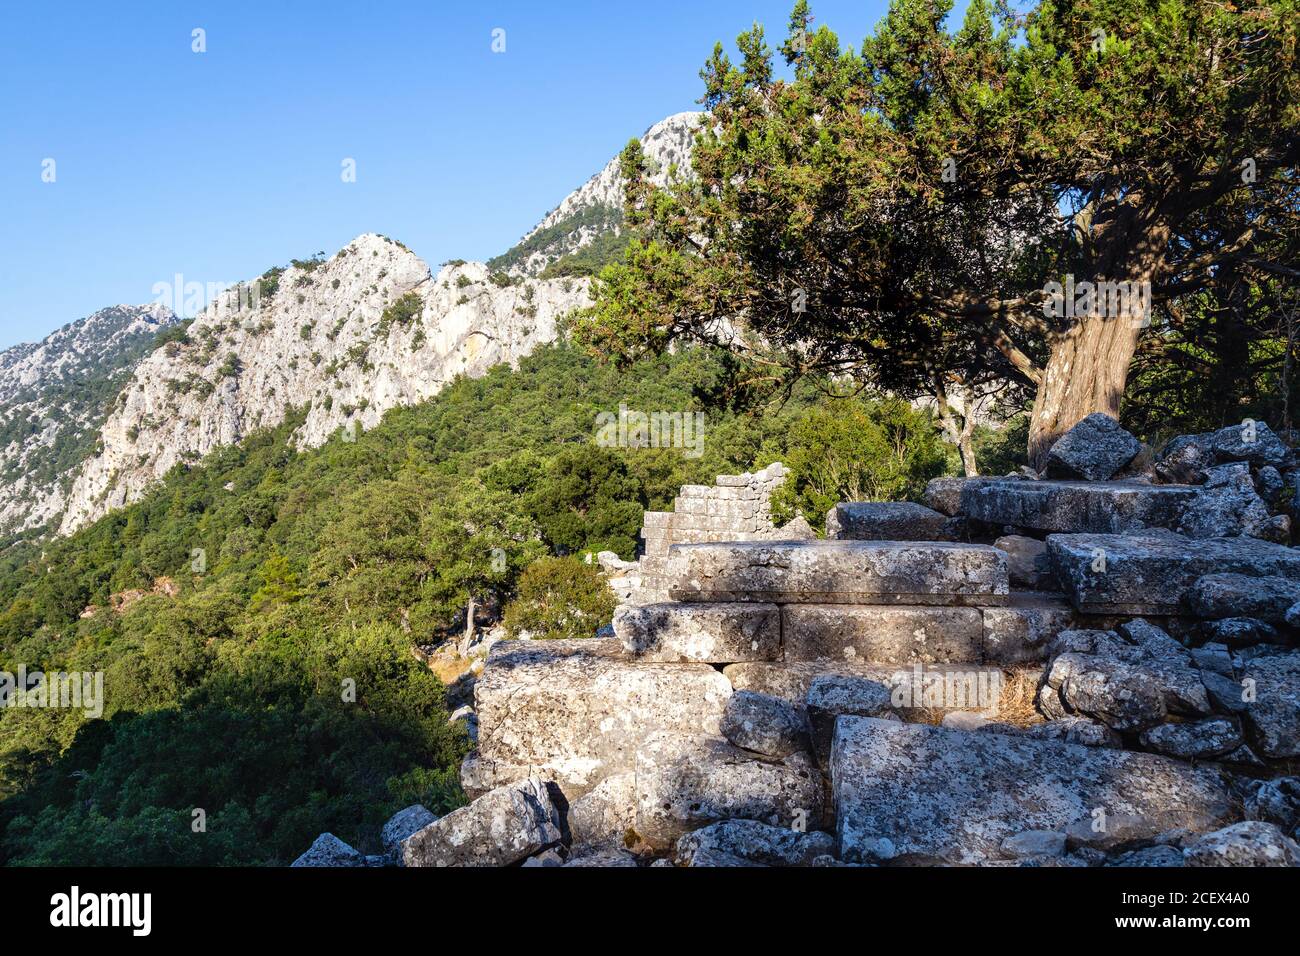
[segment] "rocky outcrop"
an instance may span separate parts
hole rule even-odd
[[[483,866],[503,866],[515,863],[562,841],[561,817],[545,784],[533,779],[527,779],[492,791],[417,831],[401,843],[403,864],[408,867]]]
[[[290,867],[363,867],[367,865],[365,857],[358,851],[331,833],[322,833],[313,843],[310,848],[292,863]]]
[[[1056,478],[1078,478],[1093,481],[1103,481],[1111,478],[1134,459],[1142,448],[1141,443],[1110,417],[1101,413],[1093,413],[1080,421],[1055,442],[1047,455],[1045,467],[1048,476]]]

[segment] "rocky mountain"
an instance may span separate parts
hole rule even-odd
[[[513,276],[538,276],[564,272],[564,260],[585,249],[596,254],[585,265],[599,264],[621,250],[622,188],[618,156],[614,156],[605,167],[567,197],[512,248],[488,263],[492,269],[504,271]],[[682,111],[651,126],[641,137],[643,151],[651,166],[651,180],[659,185],[665,184],[673,167],[689,169],[691,147],[702,113]]]
[[[6,537],[39,529],[62,513],[74,470],[95,448],[98,430],[107,415],[107,407],[135,364],[151,349],[160,331],[179,321],[167,307],[156,305],[114,305],[60,328],[39,343],[24,343],[0,352],[0,536]]]

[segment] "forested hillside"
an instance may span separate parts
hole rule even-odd
[[[0,578],[0,668],[105,672],[105,711],[98,721],[66,708],[0,710],[0,855],[6,863],[286,863],[324,828],[362,848],[376,846],[379,826],[393,810],[419,800],[437,812],[461,800],[455,771],[467,743],[447,718],[444,687],[411,653],[459,625],[468,593],[504,605],[524,568],[541,557],[609,548],[631,558],[644,509],[666,507],[679,486],[786,457],[802,464],[786,508],[817,508],[848,462],[871,471],[870,481],[902,498],[953,464],[929,416],[897,401],[829,400],[811,387],[759,416],[734,407],[733,365],[695,349],[618,370],[559,343],[477,380],[461,378],[425,405],[391,410],[380,426],[356,436],[341,432],[318,449],[297,453],[289,442],[297,417],[172,473],[143,499],[64,539],[5,552]],[[599,448],[593,441],[595,416],[622,404],[643,411],[706,409],[709,423],[703,455],[691,458],[679,449]],[[196,810],[204,811],[206,832],[194,833]]]

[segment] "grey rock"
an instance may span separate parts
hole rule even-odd
[[[1020,535],[1008,535],[998,538],[994,543],[994,547],[1007,553],[1009,579],[1012,586],[1035,590],[1052,591],[1059,587],[1044,541]]]
[[[1122,740],[1118,733],[1099,721],[1075,715],[1050,720],[1044,723],[1030,726],[1023,731],[1024,736],[1034,739],[1055,741],[1092,747],[1105,747],[1118,748],[1122,746]]]
[[[940,542],[846,541],[782,542],[758,541],[676,545],[671,548],[667,571],[669,596],[678,601],[736,601],[794,603],[993,605],[1004,603],[1009,590],[1004,554],[986,546]]]
[[[1216,464],[1210,434],[1177,436],[1165,445],[1155,458],[1154,467],[1158,475],[1167,482],[1196,484],[1204,481],[1206,470]]]
[[[1266,423],[1248,420],[1239,425],[1228,426],[1212,434],[1211,445],[1216,459],[1220,461],[1247,462],[1257,466],[1267,465],[1278,466],[1284,465],[1288,459],[1288,449]]]
[[[1076,609],[1088,613],[1145,614],[1178,614],[1185,595],[1205,575],[1230,573],[1300,579],[1300,551],[1250,538],[1195,540],[1169,533],[1135,536],[1098,534],[1052,535],[1048,537],[1048,549],[1067,597]]]
[[[1234,617],[1204,623],[1200,629],[1203,637],[1210,641],[1232,647],[1241,647],[1255,644],[1276,642],[1279,633],[1273,626],[1256,618],[1242,617]]]
[[[1030,830],[1009,836],[1001,842],[1001,850],[1006,854],[1013,857],[1036,857],[1045,856],[1052,857],[1064,855],[1066,847],[1066,836],[1062,831]]]
[[[1290,626],[1294,628],[1300,628],[1300,601],[1298,601],[1288,609],[1285,616],[1285,622]]]
[[[613,617],[613,629],[629,655],[641,661],[673,663],[682,662],[727,663],[758,660],[778,660],[781,654],[781,625],[778,608],[773,604],[733,603],[660,603],[641,605],[619,605]]]
[[[987,663],[1022,664],[1046,660],[1047,645],[1061,632],[1077,626],[1077,618],[1074,610],[1057,597],[1020,592],[1012,594],[1010,603],[1004,607],[985,608],[981,611],[984,629],[982,660]]]
[[[1198,578],[1187,593],[1186,602],[1189,611],[1199,617],[1213,619],[1244,617],[1256,618],[1274,624],[1282,623],[1290,606],[1300,600],[1300,577],[1264,576],[1236,573],[1210,573]]]
[[[609,848],[600,848],[573,855],[565,864],[565,867],[582,868],[606,867],[627,868],[636,868],[638,864],[637,856],[624,850]]]
[[[1167,829],[1160,820],[1141,813],[1117,812],[1100,804],[1086,815],[1077,819],[1065,829],[1067,844],[1073,850],[1087,849],[1106,853],[1140,844],[1153,843]]]
[[[1243,698],[1246,690],[1242,684],[1232,677],[1211,671],[1202,671],[1201,677],[1213,707],[1217,711],[1222,713],[1243,714],[1247,708]]]
[[[1285,482],[1280,472],[1271,465],[1266,465],[1258,469],[1255,476],[1256,488],[1261,498],[1266,502],[1270,503],[1275,501],[1285,488]]]
[[[551,848],[545,850],[538,854],[530,857],[521,864],[523,868],[546,868],[561,867],[565,865],[565,860],[558,850]]]
[[[1204,830],[1223,824],[1232,812],[1232,794],[1215,771],[1148,754],[1079,746],[990,733],[969,734],[920,724],[904,724],[863,717],[841,717],[837,724],[831,763],[840,858],[848,861],[883,860],[977,864],[1000,857],[1002,840],[1025,830],[1061,830],[1103,806],[1111,816],[1129,814],[1144,816],[1163,829],[1181,825]]]
[[[1198,667],[1205,671],[1210,671],[1226,677],[1232,677],[1234,673],[1232,658],[1225,644],[1216,642],[1208,642],[1201,647],[1189,649],[1192,657]]]
[[[1300,756],[1300,651],[1254,656],[1245,666],[1243,680],[1255,698],[1245,702],[1245,720],[1253,735],[1255,748],[1266,757],[1277,759]]]
[[[1256,821],[1244,821],[1207,834],[1183,850],[1186,865],[1200,867],[1223,866],[1262,866],[1275,867],[1300,865],[1300,847],[1273,824]]]
[[[826,674],[812,679],[808,687],[805,700],[814,754],[820,766],[827,766],[836,720],[840,715],[870,716],[882,716],[890,711],[891,693],[889,686],[875,680],[849,675]]]
[[[968,732],[975,732],[989,727],[994,723],[989,718],[978,713],[970,711],[953,711],[944,714],[940,722],[940,726],[950,729]]]
[[[1214,718],[1190,723],[1168,723],[1142,731],[1140,741],[1145,748],[1184,760],[1204,760],[1227,755],[1245,743],[1235,722],[1220,718]]]
[[[948,541],[947,518],[943,513],[913,502],[842,502],[831,508],[826,519],[826,535],[828,539],[851,540],[918,541]]]
[[[1269,531],[1271,515],[1266,505],[1256,492],[1247,465],[1238,463],[1218,466],[1210,469],[1199,495],[1185,507],[1177,526],[1179,532],[1191,538],[1219,538],[1246,534],[1256,537],[1273,538]]]
[[[686,834],[678,840],[676,852],[679,864],[694,865],[696,854],[709,851],[728,854],[733,857],[767,866],[810,866],[817,857],[834,854],[834,837],[824,831],[801,832],[752,820],[739,819],[718,822]]]
[[[711,848],[703,848],[692,854],[689,866],[693,868],[744,868],[765,867],[766,864],[753,861],[719,850]]]
[[[1080,421],[1055,442],[1046,457],[1045,472],[1051,478],[1079,478],[1094,481],[1106,480],[1131,462],[1141,449],[1141,443],[1110,417],[1101,413],[1093,413]]]
[[[946,477],[929,480],[924,494],[925,504],[932,509],[950,517],[962,514],[961,504],[963,489],[967,483],[985,481],[989,479],[969,479],[957,477]]]
[[[401,846],[404,866],[504,866],[519,862],[561,841],[560,816],[546,784],[538,780],[530,779],[496,789],[428,825],[405,840]]]
[[[781,758],[807,747],[807,738],[803,719],[791,704],[779,697],[750,691],[736,691],[728,701],[720,723],[721,734],[737,747],[775,758]]]
[[[1095,718],[1118,731],[1135,731],[1156,725],[1164,720],[1167,709],[1162,689],[1154,683],[1154,673],[1147,668],[1111,657],[1063,653],[1053,660],[1047,679],[1048,686],[1055,688],[1069,711],[1082,713]]]
[[[313,843],[310,848],[292,863],[290,867],[366,867],[366,858],[354,848],[327,831],[321,834]]]
[[[876,663],[946,663],[979,661],[983,640],[983,621],[980,610],[974,608],[925,606],[913,607],[895,605],[791,604],[782,608],[781,633],[786,661],[820,660],[857,661]]]
[[[963,493],[963,509],[969,518],[997,526],[1013,526],[1042,532],[1095,533],[1135,532],[1151,528],[1174,528],[1183,517],[1184,509],[1198,499],[1202,489],[1181,485],[1153,485],[1131,480],[1096,482],[1073,480],[1024,481],[997,480],[966,488]]]
[[[1159,845],[1130,851],[1121,855],[1108,865],[1123,867],[1155,867],[1164,868],[1186,866],[1183,854],[1180,850],[1170,846]]]
[[[777,529],[772,536],[776,540],[813,540],[817,538],[816,532],[803,516],[799,515]]]
[[[1271,823],[1288,833],[1295,834],[1300,826],[1300,777],[1290,776],[1254,782],[1244,801],[1244,814],[1246,819]]]
[[[610,775],[632,771],[637,746],[651,732],[663,730],[716,734],[731,688],[726,678],[707,663],[652,664],[626,660],[621,644],[615,640],[581,639],[545,641],[502,641],[493,648],[474,690],[480,721],[478,752],[462,766],[462,781],[471,796],[534,774],[559,782],[571,801]]]
[[[634,830],[636,791],[634,774],[630,772],[608,777],[587,793],[576,799],[570,805],[567,819],[573,847],[605,846],[625,847],[630,832]]]
[[[686,832],[722,820],[739,818],[757,820],[771,825],[815,829],[822,825],[826,801],[820,774],[807,756],[797,753],[777,762],[736,748],[720,738],[666,733],[651,735],[638,750],[636,768],[637,804],[636,831],[649,846],[661,849],[669,848]]]
[[[386,822],[381,831],[381,841],[386,854],[395,860],[401,861],[401,844],[413,834],[436,820],[437,816],[422,805],[415,804],[396,813]]]

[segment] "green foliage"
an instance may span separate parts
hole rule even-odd
[[[402,329],[418,318],[423,309],[423,302],[418,293],[408,292],[384,309],[379,322],[379,336],[386,336],[390,328],[395,325]]]
[[[973,441],[980,475],[999,476],[1009,474],[1028,464],[1026,452],[1029,428],[1029,417],[1023,414],[1015,416],[998,428],[980,426],[976,428]]]
[[[610,233],[619,227],[623,219],[622,211],[616,205],[594,204],[585,207],[553,224],[537,231],[506,252],[489,260],[487,264],[491,271],[507,271],[537,253],[553,253],[557,244],[562,249],[566,240],[580,231],[588,231],[600,234]]]
[[[520,578],[516,597],[505,607],[504,624],[511,638],[526,633],[536,639],[561,639],[591,637],[603,626],[610,623],[617,601],[598,568],[575,557],[544,557],[530,565]]]

